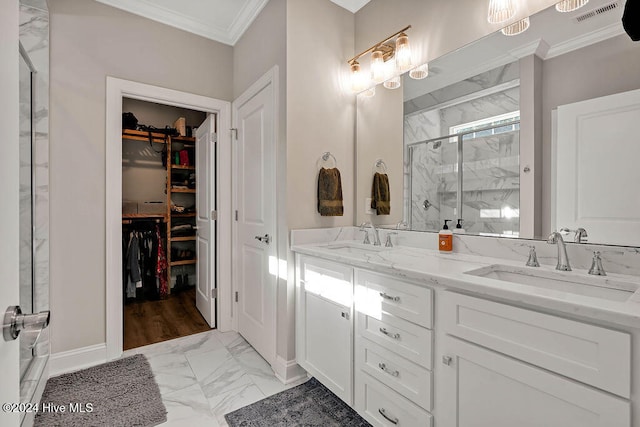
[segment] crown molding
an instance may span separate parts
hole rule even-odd
[[[149,0],[138,0],[134,3],[130,0],[95,0],[101,3],[165,24],[218,42],[233,46],[251,24],[269,0],[249,0],[228,27],[212,24],[203,19],[183,14],[178,11],[160,6]]]
[[[579,36],[554,45],[549,49],[547,54],[542,59],[550,59],[593,44],[624,34],[625,32],[621,22],[617,22],[599,29]]]

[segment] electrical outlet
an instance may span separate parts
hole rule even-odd
[[[371,208],[372,198],[371,199],[370,197],[365,199],[365,214],[370,215],[375,214],[375,210]]]

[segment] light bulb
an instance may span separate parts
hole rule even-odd
[[[428,63],[425,63],[409,71],[409,76],[414,79],[418,80],[426,78],[429,74],[429,72]]]
[[[404,33],[401,33],[396,40],[395,53],[396,67],[398,72],[402,73],[410,69],[412,65],[411,57],[411,53],[408,36]]]
[[[493,24],[494,23],[499,23],[504,22],[514,17],[516,12],[516,8],[514,0],[490,0],[489,6],[488,17],[488,22]]]
[[[387,80],[383,83],[383,86],[388,89],[395,89],[400,88],[401,84],[401,80],[399,76],[395,76]]]
[[[371,61],[371,79],[376,83],[381,83],[385,78],[385,65],[383,57],[383,52],[378,50],[372,52]]]
[[[522,33],[528,29],[530,25],[530,21],[529,17],[516,22],[502,29],[501,31],[504,35],[509,36],[514,36]]]
[[[581,8],[587,4],[589,0],[564,0],[556,4],[556,10],[563,13],[567,12],[571,12]]]
[[[351,65],[351,88],[353,92],[357,93],[361,91],[365,88],[365,79],[363,74],[361,70],[360,64],[355,60]]]

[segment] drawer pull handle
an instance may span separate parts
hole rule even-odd
[[[391,418],[387,415],[385,410],[384,408],[380,408],[378,411],[383,417],[393,424],[396,425],[398,424],[399,420],[398,418]]]
[[[447,366],[450,366],[453,360],[451,356],[443,356],[442,359],[442,363]]]
[[[389,336],[391,338],[398,340],[400,339],[400,334],[398,333],[391,333],[386,330],[386,328],[379,328],[379,331],[385,335]]]
[[[396,371],[392,371],[388,369],[385,363],[379,363],[378,365],[381,370],[385,372],[394,377],[398,377],[399,375],[399,371],[395,370]]]
[[[379,295],[384,299],[396,302],[398,302],[400,301],[400,297],[396,296],[391,296],[383,292],[379,293]]]
[[[341,317],[342,317],[348,320],[350,319],[350,313],[348,312],[341,312]]]

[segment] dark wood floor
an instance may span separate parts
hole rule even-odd
[[[169,340],[210,330],[209,326],[195,306],[195,287],[170,296],[166,300],[134,302],[124,305],[124,350],[138,347],[158,342]]]

